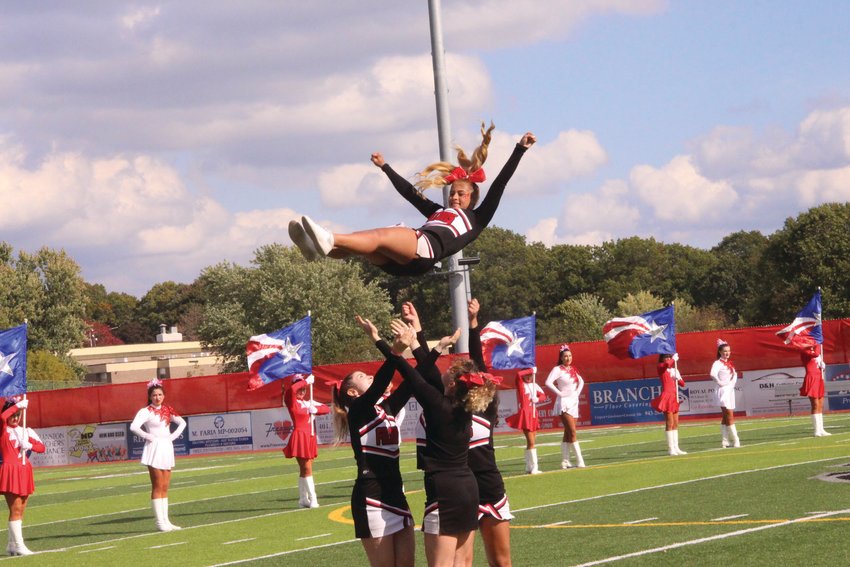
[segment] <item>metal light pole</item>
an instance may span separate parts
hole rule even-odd
[[[437,115],[440,161],[451,161],[450,124],[447,99],[448,91],[445,76],[445,63],[440,11],[440,0],[428,0],[434,80]],[[459,263],[463,257],[462,250],[448,258],[448,277],[452,308],[453,329],[461,328],[461,336],[456,346],[456,352],[468,353],[468,331],[467,302],[470,296],[470,290],[467,269]],[[449,186],[443,188],[443,205],[448,206]]]

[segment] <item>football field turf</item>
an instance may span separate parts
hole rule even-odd
[[[542,475],[524,475],[524,441],[521,435],[496,436],[497,454],[515,517],[511,532],[513,562],[517,567],[583,565],[850,565],[850,484],[840,477],[850,478],[850,414],[826,414],[825,423],[832,437],[813,438],[810,416],[737,420],[743,448],[721,450],[719,420],[682,423],[679,444],[689,455],[668,458],[662,424],[579,429],[587,469],[560,470],[560,430],[537,434]],[[348,504],[355,469],[350,447],[322,447],[313,467],[321,508],[298,509],[297,465],[278,451],[178,458],[169,493],[171,521],[185,529],[168,533],[156,533],[149,499],[150,485],[146,469],[136,462],[36,469],[36,488],[24,517],[24,538],[35,556],[1,559],[35,565],[179,565],[183,566],[242,565],[367,565],[360,542],[354,539]],[[402,459],[405,487],[416,521],[421,521],[424,497],[421,472],[416,470],[412,443],[404,443]],[[417,564],[425,565],[421,531],[417,533]],[[477,540],[474,565],[487,565],[482,546]]]

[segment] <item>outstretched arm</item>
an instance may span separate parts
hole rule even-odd
[[[476,216],[479,222],[483,226],[487,226],[492,219],[499,204],[501,197],[508,182],[514,173],[524,153],[536,142],[536,138],[531,132],[527,132],[515,147],[513,153],[491,185],[480,205],[475,210]]]
[[[426,217],[430,216],[435,212],[441,209],[442,207],[430,200],[422,196],[410,182],[394,171],[390,165],[385,162],[383,155],[379,152],[374,152],[371,157],[372,163],[381,168],[390,180],[397,192],[401,195]]]

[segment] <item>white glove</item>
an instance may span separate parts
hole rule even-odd
[[[314,415],[318,413],[318,409],[314,406],[311,405],[309,409],[308,410],[311,415]]]
[[[305,378],[305,382],[309,385],[315,384],[314,383],[315,379],[314,375],[310,374]]]
[[[537,372],[537,369],[535,365],[533,368],[532,366],[532,372],[535,376]]]
[[[28,407],[29,401],[28,399],[23,399],[16,402],[16,406],[20,408],[21,409],[25,409]]]
[[[32,444],[28,438],[26,438],[22,440],[21,444],[21,448],[26,451],[32,449],[33,445]]]
[[[818,357],[817,361],[817,365],[821,370],[825,370],[826,366],[826,365],[822,357]]]
[[[678,362],[679,358],[679,357],[678,353],[673,353],[672,358],[674,361]]]

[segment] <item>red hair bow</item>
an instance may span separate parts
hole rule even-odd
[[[445,176],[443,179],[446,184],[450,184],[457,180],[467,180],[473,183],[477,183],[482,182],[486,179],[484,169],[480,168],[470,173],[460,167],[455,167],[449,175]]]
[[[469,387],[485,385],[487,381],[497,384],[501,383],[501,378],[488,373],[473,372],[464,374],[458,377],[457,380],[465,383]]]

